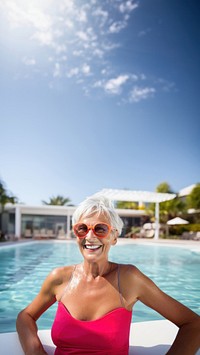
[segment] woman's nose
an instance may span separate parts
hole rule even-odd
[[[95,234],[94,234],[92,229],[90,229],[87,234],[86,237],[86,239],[94,239],[96,237]]]

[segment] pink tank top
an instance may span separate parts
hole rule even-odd
[[[132,316],[132,312],[122,307],[117,308],[109,312],[100,318],[92,321],[83,321],[75,319],[69,312],[62,302],[59,300],[57,310],[51,332],[52,340],[56,346],[55,355],[79,355],[83,354],[120,355],[127,355],[129,350],[129,335]],[[119,286],[119,267],[118,270],[118,288]],[[119,292],[120,294],[120,287]]]

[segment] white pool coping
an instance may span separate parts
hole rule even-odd
[[[154,245],[163,246],[174,247],[178,247],[186,249],[193,250],[200,252],[200,241],[175,239],[177,240],[169,239],[158,239],[138,238],[133,239],[129,238],[118,238],[117,245],[124,245],[128,244],[133,246],[136,245]],[[25,245],[29,245],[37,243],[76,243],[76,239],[69,239],[65,238],[67,239],[63,239],[31,240],[27,240],[21,239],[17,241],[9,241],[0,243],[0,248],[7,248],[15,246],[15,247]]]
[[[160,320],[158,321],[151,321],[147,322],[131,323],[130,337],[130,341],[129,354],[146,355],[163,355],[167,352],[174,340],[177,333],[178,329],[175,325],[167,320]],[[1,348],[0,352],[2,355],[7,354],[22,355],[24,354],[19,341],[17,332],[11,333],[4,333],[0,334],[0,340]],[[45,349],[48,355],[54,355],[55,346],[52,341],[51,338],[50,330],[39,330],[38,334]],[[200,355],[200,349],[196,354]]]

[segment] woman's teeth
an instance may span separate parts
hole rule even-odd
[[[96,250],[102,247],[99,245],[85,245],[83,246],[87,249],[94,250]]]

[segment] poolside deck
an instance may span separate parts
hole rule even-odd
[[[130,342],[129,355],[162,355],[166,354],[176,335],[178,328],[172,323],[166,320],[162,320],[160,321],[154,321],[135,323],[131,324],[130,338]],[[4,333],[0,334],[1,354],[7,354],[22,355],[24,354],[21,347],[18,337],[17,333]],[[39,330],[39,336],[46,351],[50,355],[54,354],[55,347],[51,339],[50,330]],[[196,354],[200,355],[200,349]]]
[[[142,245],[158,245],[162,246],[179,247],[188,249],[195,252],[200,253],[200,241],[176,239],[177,240],[169,239],[157,239],[157,240],[149,238],[137,238],[133,239],[129,238],[118,238],[118,240],[117,244],[120,245],[128,244],[131,245],[137,244]],[[15,241],[8,241],[0,243],[0,248],[8,247],[13,246],[18,246],[22,244],[36,243],[40,242],[41,243],[49,243],[47,242],[56,243],[76,243],[76,239],[69,239],[65,238],[67,239],[60,239],[48,240],[50,239],[44,240],[34,240],[30,239],[28,240],[24,239],[20,239]]]
[[[130,350],[129,354],[135,354],[140,355],[144,354],[153,355],[160,354],[165,354],[173,340],[175,336],[177,331],[177,327],[167,321],[154,321],[150,322],[133,323],[131,324],[130,343]],[[0,334],[1,352],[3,354],[8,354],[23,355],[23,351],[19,342],[17,333],[6,333]],[[46,351],[50,355],[54,354],[55,347],[52,342],[50,334],[50,330],[40,330],[39,335],[42,342]]]

